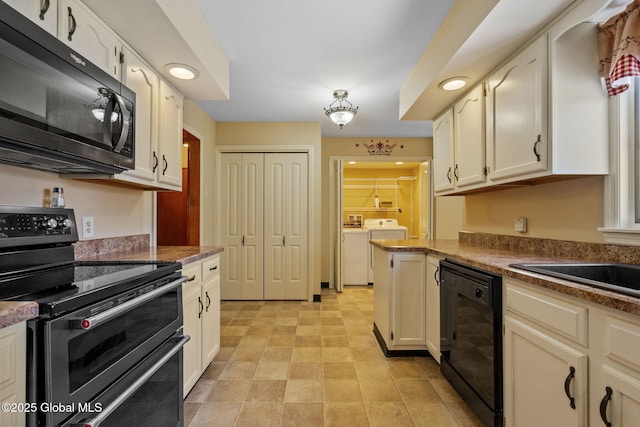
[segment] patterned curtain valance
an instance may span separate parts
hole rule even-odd
[[[624,12],[614,16],[604,23],[598,26],[598,51],[600,63],[600,74],[605,80],[609,96],[613,96],[625,91],[629,88],[630,77],[640,77],[640,0],[635,0],[626,7]]]

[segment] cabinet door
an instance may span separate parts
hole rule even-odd
[[[434,192],[440,192],[454,189],[452,163],[453,165],[453,114],[452,110],[449,110],[433,122],[433,147],[434,153],[433,168]]]
[[[588,409],[587,355],[508,315],[505,318],[505,327],[504,396],[506,425],[517,427],[559,426],[563,427],[574,426],[586,426]],[[572,399],[576,408],[571,405]]]
[[[308,166],[306,153],[270,153],[265,155],[265,276],[264,299],[304,300],[308,298],[308,276],[307,271],[308,243],[307,228],[308,206]]]
[[[158,166],[157,147],[157,130],[158,122],[157,118],[158,100],[158,77],[151,67],[147,64],[132,51],[124,46],[123,51],[124,62],[123,67],[123,83],[136,93],[135,138],[135,169],[123,172],[124,177],[135,177],[147,182],[152,182],[156,180],[156,170]]]
[[[394,254],[393,258],[391,299],[392,297],[392,343],[396,346],[401,345],[426,346],[425,316],[426,290],[425,284],[426,264],[426,256],[422,254]]]
[[[253,154],[223,153],[221,160],[222,215],[223,245],[225,249],[222,255],[222,270],[221,295],[222,299],[242,300],[263,299],[264,278],[263,273],[264,240],[263,229],[263,193],[264,155],[259,153]]]
[[[158,136],[159,164],[157,172],[157,179],[159,183],[166,184],[171,189],[180,190],[182,183],[182,145],[183,111],[183,97],[165,82],[160,80],[159,91],[160,95],[159,104],[159,119]]]
[[[59,0],[60,7],[58,17],[58,38],[91,62],[116,78],[120,78],[118,55],[119,49],[117,40],[112,30],[108,27],[80,2],[76,0]]]
[[[184,334],[190,336],[190,341],[186,343],[183,349],[183,372],[184,376],[183,387],[185,397],[197,381],[201,373],[201,344],[202,328],[201,319],[203,307],[201,293],[201,285],[199,280],[194,280],[183,285],[183,328]],[[185,270],[185,275],[190,276]]]
[[[440,275],[439,270],[439,262],[441,258],[433,256],[427,256],[426,296],[426,342],[427,348],[434,359],[440,364],[440,293],[439,280]]]
[[[637,426],[640,419],[640,377],[633,377],[624,373],[619,370],[608,365],[603,365],[603,383],[605,387],[600,394],[592,397],[592,405],[599,410],[599,419],[593,424],[604,425],[605,418],[612,426],[621,427],[626,427]]]
[[[481,84],[455,104],[454,109],[455,142],[454,169],[453,174],[457,188],[485,182],[485,133],[483,88]]]
[[[202,318],[202,371],[206,368],[218,352],[220,348],[220,277],[217,275],[202,284],[202,299],[204,306]]]
[[[27,369],[26,365],[27,355],[27,333],[26,322],[22,322],[4,328],[0,328],[0,359],[1,363],[0,374],[0,402],[11,404],[21,405],[27,402],[26,397],[26,375]],[[0,410],[0,426],[11,426],[20,427],[25,425],[25,411],[17,411],[13,412],[4,410]]]
[[[503,180],[546,170],[549,161],[547,153],[547,39],[544,35],[536,41],[492,75],[488,82],[487,113],[487,139],[489,162],[489,179],[494,180]]]
[[[6,3],[54,36],[57,36],[57,14],[58,4],[57,0],[2,0]]]

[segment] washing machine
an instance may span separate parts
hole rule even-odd
[[[399,225],[396,219],[365,219],[364,224],[364,229],[368,231],[368,237],[370,240],[377,239],[407,239],[408,231],[407,227]],[[368,282],[373,284],[373,247],[370,243],[368,246]]]

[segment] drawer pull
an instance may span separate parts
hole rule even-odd
[[[196,277],[195,273],[193,276],[189,277],[188,277],[186,281],[189,282],[194,281]]]
[[[564,390],[566,395],[569,400],[570,404],[570,407],[575,410],[576,409],[575,398],[571,396],[570,387],[572,381],[575,377],[575,368],[571,365],[570,370],[570,371],[564,382]]]
[[[215,266],[210,268],[209,271],[212,271],[217,270],[218,266],[217,265]]]

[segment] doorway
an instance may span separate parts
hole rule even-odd
[[[186,130],[183,130],[182,165],[182,192],[157,192],[157,246],[199,246],[200,238],[200,139]]]

